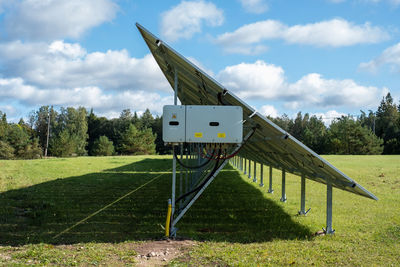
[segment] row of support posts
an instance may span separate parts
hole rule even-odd
[[[326,220],[326,229],[324,229],[327,234],[333,234],[334,232],[332,225],[332,183],[328,178],[327,183],[327,197]],[[251,168],[251,160],[243,157],[238,156],[233,159],[233,165],[244,173],[250,180],[252,171]],[[311,209],[306,210],[305,206],[306,196],[306,178],[303,173],[301,176],[300,209],[298,215],[306,215]],[[282,168],[282,178],[281,195],[280,202],[287,202],[286,191],[286,170]],[[268,193],[274,193],[273,187],[272,178],[273,167],[269,165],[269,184]],[[264,165],[260,163],[260,182],[259,186],[263,188],[264,184],[263,169]],[[253,182],[257,182],[257,162],[253,160]]]

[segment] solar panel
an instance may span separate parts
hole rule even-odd
[[[325,184],[330,183],[335,187],[344,190],[369,198],[377,200],[377,197],[365,189],[355,181],[343,173],[323,158],[247,104],[195,65],[140,25],[136,24],[140,32],[159,66],[172,88],[174,88],[175,71],[178,71],[178,97],[182,104],[187,105],[226,105],[241,106],[243,110],[243,119],[247,121],[244,123],[243,136],[247,135],[255,126],[257,129],[251,139],[241,149],[239,155],[256,162],[274,167],[299,176],[304,175],[309,179]]]

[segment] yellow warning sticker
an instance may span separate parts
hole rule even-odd
[[[196,132],[194,135],[195,138],[202,138],[203,137],[203,133],[201,132]]]
[[[218,138],[226,138],[226,133],[219,133],[217,134]]]

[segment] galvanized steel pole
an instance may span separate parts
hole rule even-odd
[[[253,161],[254,165],[253,169],[254,168],[253,182],[257,182],[256,167],[256,163],[257,165],[256,161]]]
[[[326,229],[326,234],[332,234],[336,231],[333,230],[332,223],[332,184],[329,178],[327,180],[327,211],[326,209],[327,215],[326,219],[327,224]]]
[[[260,163],[260,182],[259,186],[262,187],[264,186],[263,179],[263,165],[264,164]]]
[[[282,173],[282,195],[280,200],[281,202],[285,202],[287,201],[285,189],[286,177],[286,172],[283,168]]]
[[[267,192],[269,193],[273,193],[274,191],[272,185],[272,168],[273,170],[272,166],[269,166],[269,188]]]
[[[303,173],[301,176],[301,198],[300,209],[299,213],[300,215],[304,215],[306,214],[305,207],[305,193],[306,187],[305,189],[306,183],[305,176]]]

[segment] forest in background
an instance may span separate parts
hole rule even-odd
[[[122,111],[119,118],[111,119],[100,117],[83,107],[75,108],[70,107],[66,108],[62,107],[57,111],[53,107],[43,106],[37,110],[30,113],[27,123],[22,119],[17,123],[8,123],[6,114],[0,111],[0,159],[27,159],[40,158],[44,155],[58,157],[83,156],[133,155],[156,154],[167,154],[171,152],[171,148],[164,145],[162,138],[162,117],[154,117],[148,109],[140,116],[135,112],[133,113],[128,109]],[[289,118],[286,114],[277,118],[268,118],[319,154],[400,154],[400,104],[396,105],[389,92],[382,100],[376,112],[369,109],[368,113],[361,111],[361,115],[355,119],[351,116],[343,116],[334,120],[328,127],[324,123],[322,117],[312,116],[299,112],[295,118]]]

